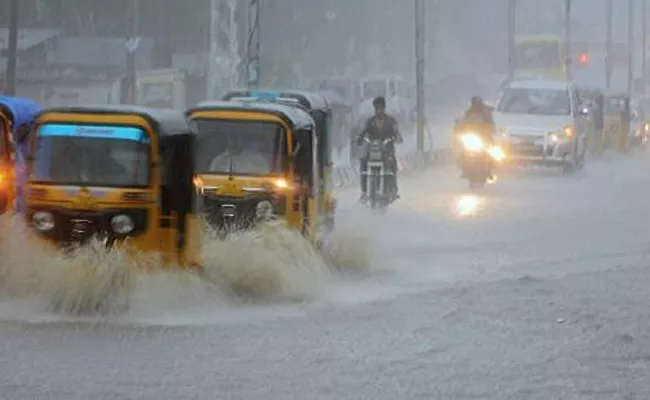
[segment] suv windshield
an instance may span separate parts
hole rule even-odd
[[[499,112],[506,113],[562,116],[570,114],[570,102],[568,90],[546,89],[514,88],[510,88],[505,91],[497,109]]]

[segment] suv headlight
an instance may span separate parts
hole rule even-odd
[[[38,231],[45,232],[51,231],[55,226],[55,219],[53,214],[49,212],[43,211],[37,211],[32,216],[32,222],[34,226]]]
[[[125,214],[121,214],[114,216],[111,220],[111,227],[115,233],[121,235],[125,235],[130,233],[134,230],[135,226],[133,219],[129,216]]]
[[[563,129],[558,132],[550,132],[549,135],[551,142],[556,143],[560,141],[566,141],[571,139],[574,135],[574,131],[572,126],[565,126]]]

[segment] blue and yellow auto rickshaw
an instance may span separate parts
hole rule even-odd
[[[27,136],[36,117],[41,110],[41,105],[31,100],[23,98],[0,96],[0,214],[3,214],[14,205],[17,211],[22,211],[24,199],[23,190],[26,184],[27,173],[25,156],[26,152]]]

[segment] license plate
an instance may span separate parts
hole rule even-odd
[[[374,160],[378,160],[382,159],[382,153],[378,151],[379,152],[371,151],[369,154],[369,159]]]
[[[524,147],[529,148],[536,147],[536,145],[534,141],[523,141],[525,142],[520,142],[516,145],[519,147]]]
[[[227,204],[229,205],[222,205],[221,208],[222,215],[225,217],[234,217],[236,213],[236,207],[233,205]]]

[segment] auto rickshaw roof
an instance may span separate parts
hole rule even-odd
[[[221,100],[228,101],[238,99],[247,99],[268,102],[283,102],[283,100],[288,103],[295,101],[308,110],[329,111],[330,107],[328,101],[322,93],[309,91],[288,89],[235,89],[223,96]]]
[[[162,136],[185,135],[192,131],[188,122],[184,114],[180,111],[172,109],[165,109],[151,108],[133,105],[114,105],[75,105],[54,107],[43,109],[40,115],[52,113],[100,114],[111,115],[111,114],[126,115],[134,115],[139,116],[147,120],[158,129],[158,134]]]
[[[271,114],[280,117],[297,129],[311,129],[315,127],[315,122],[309,113],[300,108],[280,103],[251,101],[234,101],[210,101],[202,102],[186,111],[187,116],[197,111],[212,111],[216,110],[225,111],[248,111]]]
[[[11,112],[10,116],[15,127],[19,126],[25,123],[32,123],[42,110],[42,106],[31,99],[6,96],[0,96],[0,106]]]
[[[541,34],[539,35],[522,35],[515,38],[515,43],[522,43],[543,42],[555,42],[564,43],[564,39],[559,36],[551,34]]]
[[[516,79],[511,81],[507,83],[507,88],[535,89],[540,90],[566,90],[570,88],[572,84],[571,82],[565,80],[544,78],[540,79],[530,78],[524,78],[522,79]]]
[[[622,92],[610,91],[606,91],[605,93],[605,97],[608,98],[613,98],[624,99],[629,97],[627,93]]]

